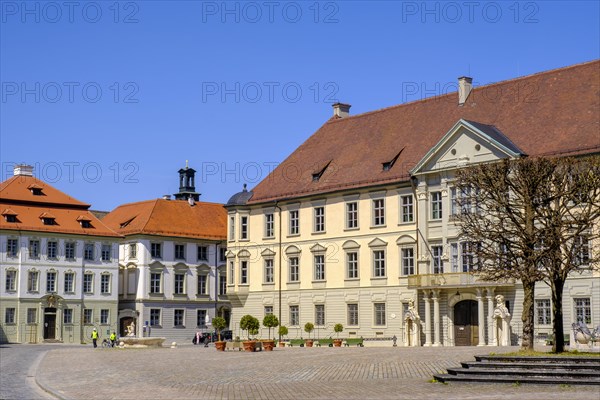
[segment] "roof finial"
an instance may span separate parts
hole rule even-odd
[[[243,191],[246,192],[247,190],[247,185],[245,182],[243,185]]]
[[[188,169],[188,160],[186,160],[186,164],[185,168]]]

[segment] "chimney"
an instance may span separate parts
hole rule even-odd
[[[190,206],[194,206],[195,205],[195,201],[194,197],[190,195],[188,198],[188,202]]]
[[[463,76],[458,78],[459,86],[458,84],[459,103],[458,101],[459,106],[463,106],[466,101],[468,98],[472,89],[472,78],[470,77]]]
[[[166,194],[162,196],[162,199],[167,200],[171,200],[171,196],[172,195]]]
[[[351,106],[350,104],[338,103],[340,102],[333,104],[332,106],[334,110],[334,116],[336,116],[340,118],[348,117],[349,115],[349,111]]]
[[[14,176],[33,176],[33,166],[28,165],[24,164],[19,164],[14,166]]]

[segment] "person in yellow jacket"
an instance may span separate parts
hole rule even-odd
[[[115,346],[116,338],[116,332],[113,331],[110,336],[109,338],[110,338],[111,347],[114,347]]]
[[[99,334],[96,328],[94,328],[91,334],[91,336],[93,343],[93,347],[96,348],[97,348],[97,341],[99,337]]]

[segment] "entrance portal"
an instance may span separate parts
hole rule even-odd
[[[454,307],[454,328],[455,346],[477,346],[479,341],[478,332],[478,306],[476,301],[472,300],[464,300],[457,303]]]
[[[56,308],[45,308],[44,315],[44,325],[43,338],[46,340],[52,340],[56,339]]]

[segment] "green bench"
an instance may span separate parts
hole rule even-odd
[[[362,337],[360,338],[349,338],[345,339],[344,345],[347,347],[356,345],[358,347],[364,347],[363,341],[364,342],[363,338]]]
[[[305,341],[304,339],[290,339],[288,345],[290,347],[296,346],[303,347],[304,347]]]
[[[548,336],[546,340],[546,345],[553,345],[554,343],[554,335],[552,334]],[[570,343],[570,335],[566,334],[564,334],[564,343],[565,345],[569,345]]]
[[[321,339],[317,340],[317,342],[316,346],[320,347],[323,346],[333,347],[333,341],[335,341],[331,338],[327,338],[325,339]]]

